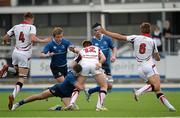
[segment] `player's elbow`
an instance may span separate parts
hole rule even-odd
[[[154,53],[154,55],[153,56],[156,61],[160,61],[160,57],[159,53]]]
[[[157,61],[160,61],[160,57],[158,57],[154,59]]]

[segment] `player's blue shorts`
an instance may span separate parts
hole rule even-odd
[[[55,66],[50,66],[52,73],[55,79],[60,77],[63,76],[65,77],[67,74],[67,65],[61,67]]]
[[[60,86],[60,84],[55,84],[55,85],[49,88],[48,88],[53,95],[57,97],[63,98],[67,97],[71,97],[72,93],[66,93],[62,92],[62,90]]]
[[[104,69],[104,73],[107,75],[111,75],[111,71],[110,64],[104,63],[102,65],[102,69]]]

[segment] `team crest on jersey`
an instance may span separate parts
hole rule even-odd
[[[60,47],[63,49],[66,47],[63,45]]]
[[[95,42],[95,46],[98,46],[100,44],[96,43]]]
[[[107,42],[105,41],[104,40],[103,45],[107,45]]]
[[[53,49],[57,49],[57,47],[55,46],[53,46]]]

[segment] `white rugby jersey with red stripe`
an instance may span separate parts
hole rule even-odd
[[[133,45],[136,58],[137,61],[140,62],[147,61],[152,58],[152,54],[155,52],[158,52],[157,46],[153,39],[149,36],[151,35],[146,34],[144,35],[135,35],[127,36],[127,41],[130,41]]]
[[[29,24],[26,22],[21,22],[20,24],[16,25],[10,29],[7,33],[10,37],[14,35],[15,35],[16,41],[16,46],[14,46],[18,49],[24,51],[22,50],[26,51],[30,49],[31,49],[32,45],[32,43],[30,39],[30,34],[36,34],[36,27],[33,25]]]

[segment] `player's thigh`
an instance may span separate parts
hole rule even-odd
[[[18,69],[19,71],[18,75],[19,73],[19,77],[18,81],[22,83],[24,83],[24,82],[27,78],[29,70],[29,68],[23,68],[19,67]]]
[[[63,82],[64,80],[64,78],[67,74],[67,66],[61,67],[54,66],[50,66],[51,70],[52,73],[55,79],[59,79],[56,81]]]
[[[155,91],[160,91],[160,76],[157,74],[153,75],[152,76],[148,78],[148,84],[152,84],[154,87]]]
[[[53,97],[53,96],[49,89],[46,90],[39,94],[42,100],[43,99],[47,99],[45,98]]]
[[[95,74],[95,79],[98,84],[102,87],[102,86],[107,87],[106,75],[104,74],[97,74],[96,76]]]
[[[29,71],[29,68],[22,67],[18,67],[19,72],[19,76],[24,76],[24,77],[28,75]]]

